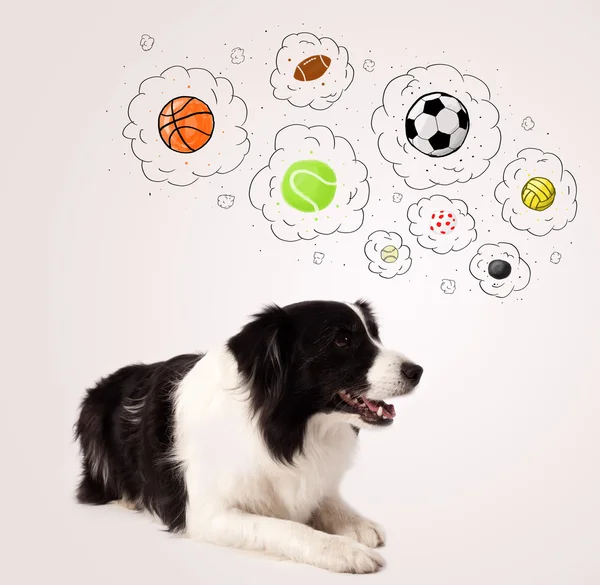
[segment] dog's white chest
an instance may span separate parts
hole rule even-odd
[[[242,480],[244,488],[236,491],[240,507],[252,512],[302,522],[306,522],[324,497],[335,492],[345,472],[350,465],[356,448],[356,435],[348,425],[325,426],[318,419],[310,425],[303,455],[296,459],[293,466],[280,464],[262,459],[262,463]]]
[[[180,386],[177,407],[177,446],[174,456],[186,469],[186,485],[189,497],[188,520],[194,524],[211,515],[215,507],[236,508],[261,515],[306,522],[323,498],[335,492],[345,471],[351,465],[357,442],[356,434],[349,425],[336,422],[326,415],[317,415],[308,422],[302,456],[297,456],[292,466],[274,461],[270,456],[258,429],[252,420],[244,392],[234,390],[240,385],[237,377],[228,378],[222,373],[233,370],[223,366],[227,358],[208,355],[193,369]]]

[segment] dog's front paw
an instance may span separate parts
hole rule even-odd
[[[379,547],[385,545],[385,533],[383,528],[379,525],[369,520],[360,517],[353,519],[349,522],[341,527],[337,533],[352,539],[371,548]]]
[[[324,549],[321,565],[324,568],[334,572],[345,573],[373,573],[379,571],[385,564],[383,557],[377,552],[365,545],[345,537],[339,536],[332,538],[331,544]]]

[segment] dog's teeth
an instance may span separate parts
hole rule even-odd
[[[377,411],[377,414],[380,418],[383,414],[383,410],[382,406],[380,406]]]

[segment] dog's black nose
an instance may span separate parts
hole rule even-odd
[[[409,380],[415,384],[419,382],[423,373],[423,368],[416,364],[408,363],[404,363],[401,367],[401,371],[404,376]]]

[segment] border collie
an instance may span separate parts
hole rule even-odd
[[[372,309],[365,300],[350,304],[325,301],[309,301],[282,307],[268,306],[222,346],[205,354],[181,355],[160,363],[126,366],[100,381],[84,398],[74,432],[81,445],[83,470],[76,496],[81,503],[104,504],[114,501],[155,514],[171,532],[182,532],[195,540],[265,553],[337,572],[367,573],[379,570],[385,562],[375,548],[385,543],[383,529],[351,508],[339,495],[341,479],[352,462],[360,429],[391,426],[395,415],[394,407],[383,400],[409,393],[419,383],[423,369],[398,353],[383,348]]]

